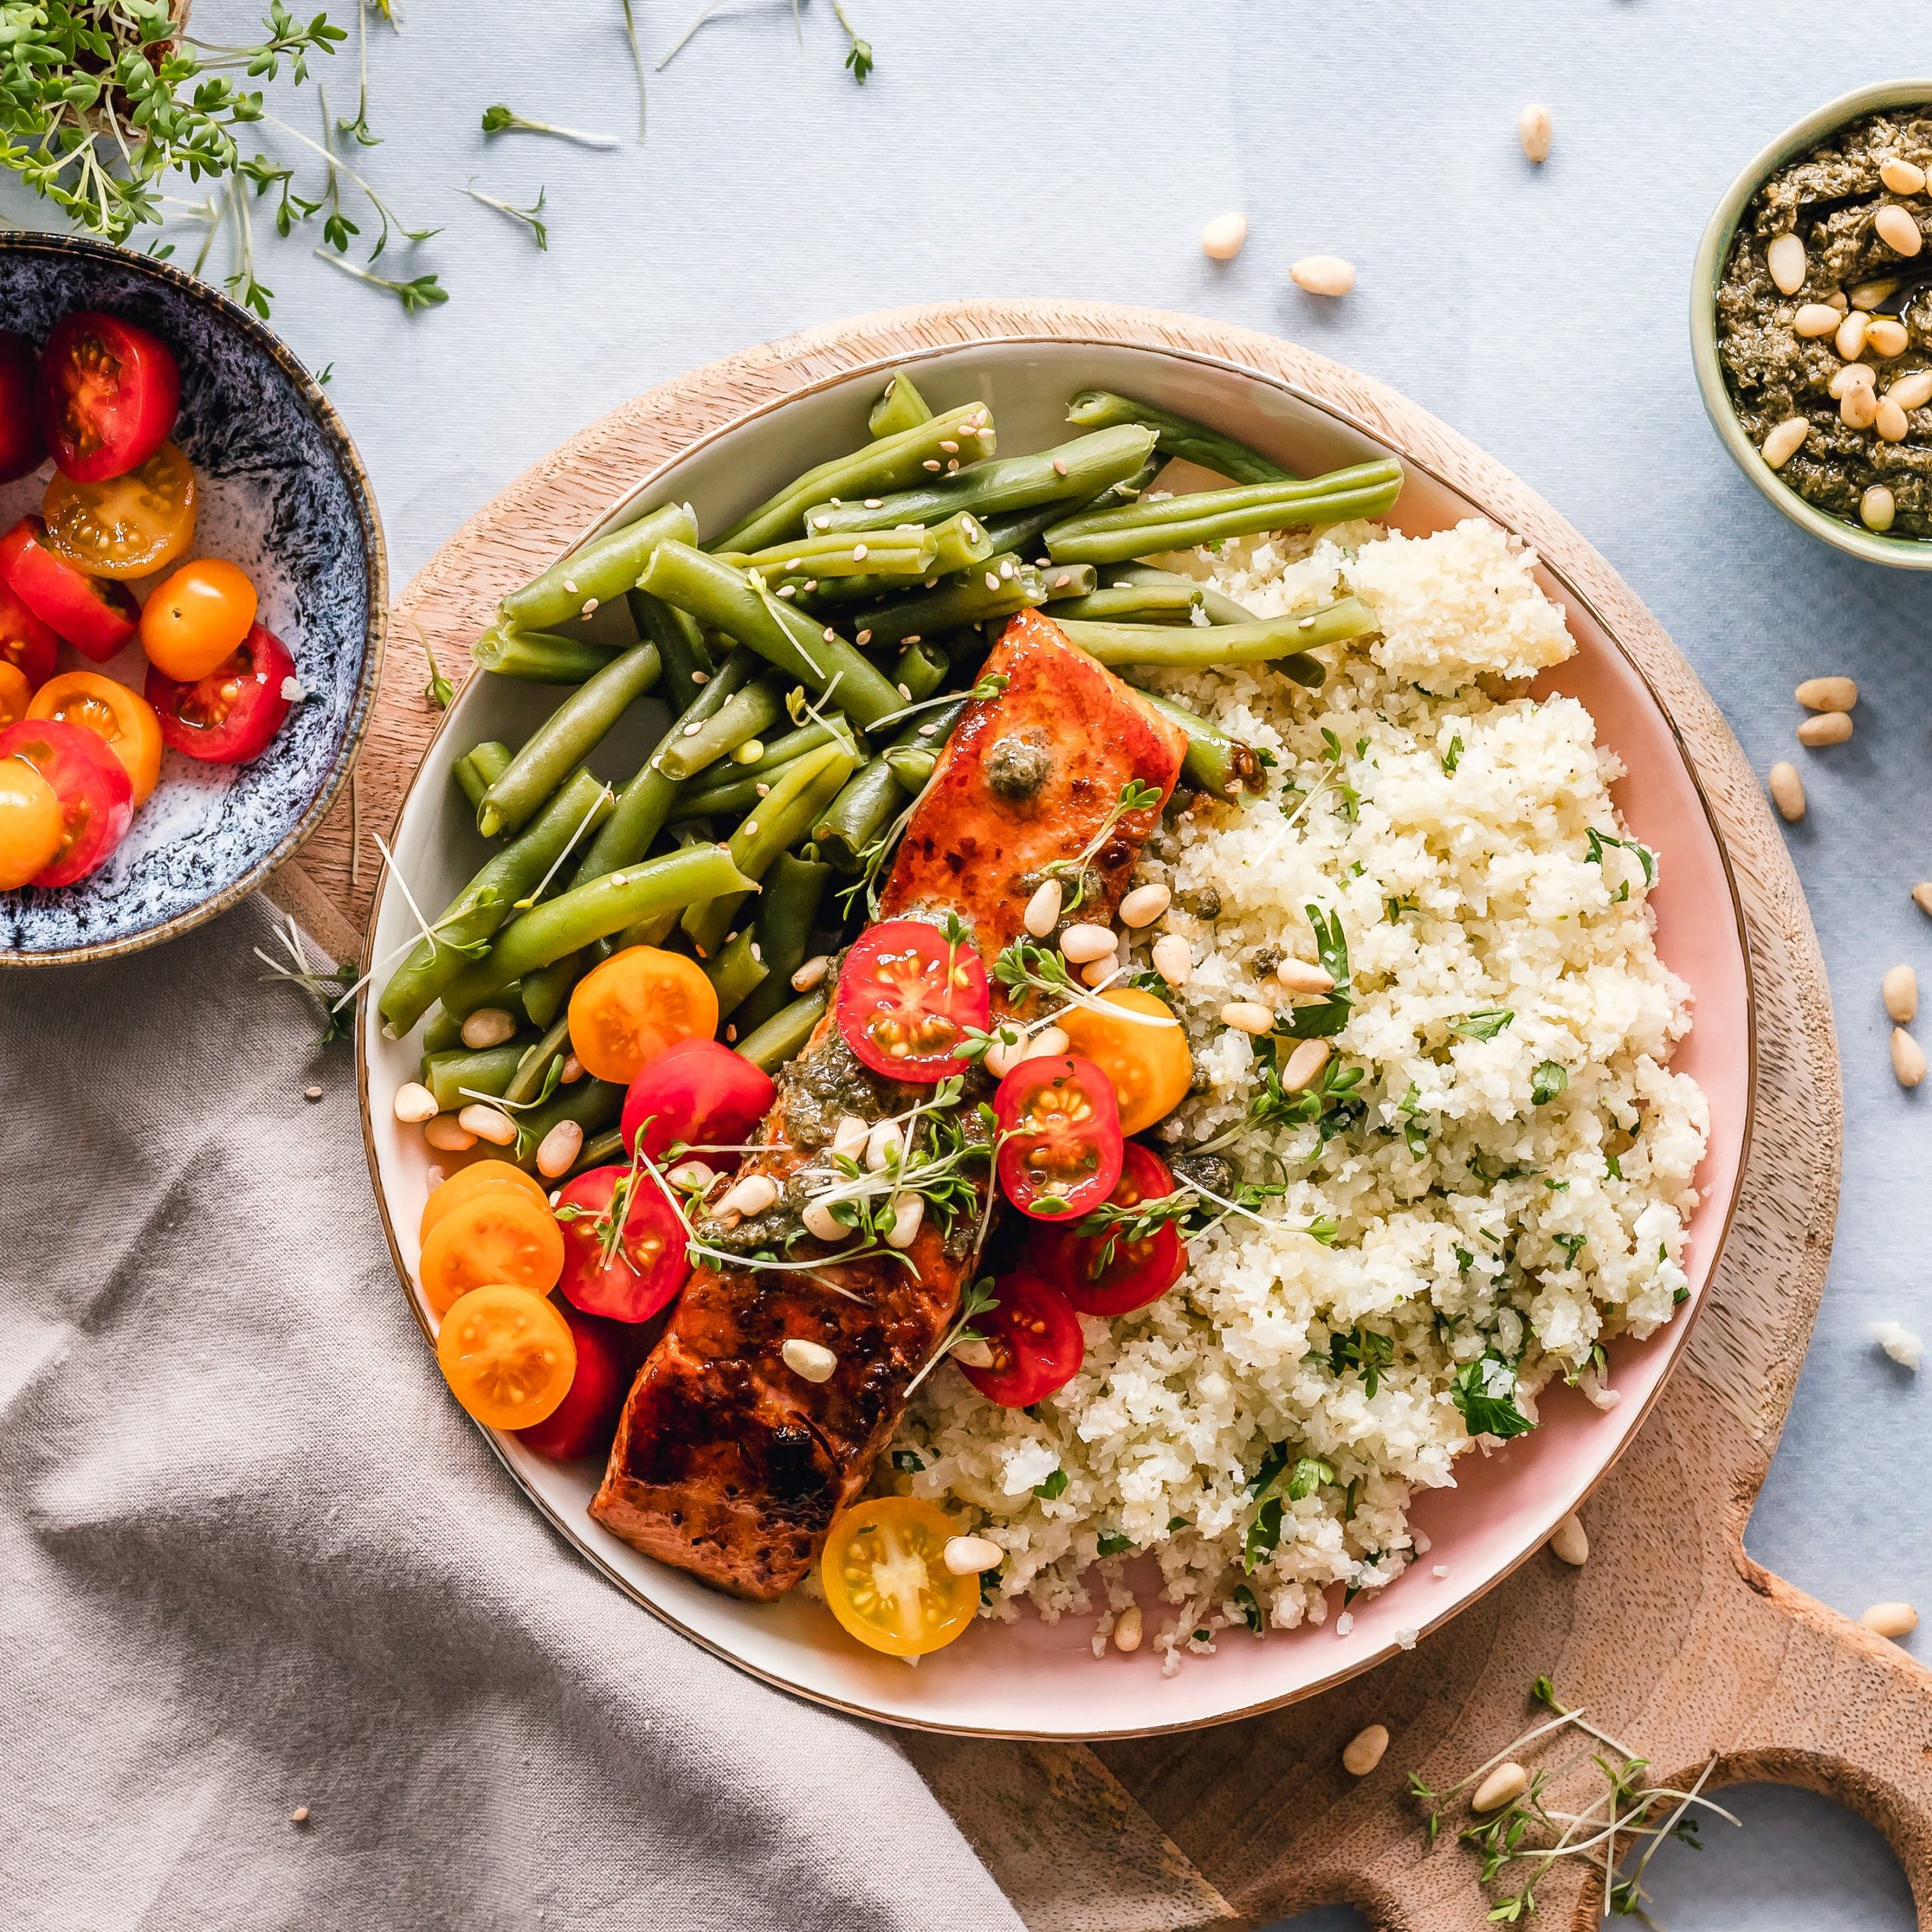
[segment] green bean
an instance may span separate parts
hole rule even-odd
[[[681,543],[661,546],[654,557],[641,587],[729,635],[818,694],[835,685],[835,703],[863,727],[903,703],[890,681],[850,643],[768,592],[761,592],[743,574],[717,558]]]
[[[477,745],[454,761],[451,772],[473,808],[478,805],[490,783],[508,767],[512,755],[508,746],[498,741],[485,741]]]
[[[1198,789],[1230,798],[1242,789],[1258,792],[1265,788],[1265,771],[1254,750],[1219,727],[1159,694],[1143,690],[1140,695],[1186,733],[1188,741],[1182,772]]]
[[[784,714],[786,681],[769,672],[741,688],[704,720],[678,720],[657,751],[655,763],[665,776],[680,781],[691,778],[744,744],[755,740]]]
[[[610,810],[608,789],[587,771],[580,771],[552,799],[526,831],[488,860],[435,922],[432,936],[422,938],[389,978],[377,1002],[386,1033],[392,1038],[404,1035],[465,969],[466,955],[491,937],[512,918],[516,903],[531,894],[564,857],[573,838],[596,824]]]
[[[797,478],[776,496],[722,534],[709,547],[715,550],[749,551],[782,542],[802,529],[805,509],[823,499],[835,497],[858,500],[903,489],[922,478],[928,463],[937,466],[963,445],[990,455],[995,446],[992,413],[983,403],[973,402],[873,441],[866,448],[818,466]]]
[[[1316,688],[1326,676],[1321,665],[1303,654],[1315,648],[1371,634],[1379,627],[1374,611],[1356,598],[1346,598],[1317,609],[1243,625],[1205,627],[1069,622],[1063,626],[1070,640],[1109,669],[1134,666],[1150,668],[1194,669],[1236,663],[1269,662],[1297,682]]]
[[[538,1042],[525,1051],[512,1078],[503,1091],[503,1098],[518,1106],[534,1101],[543,1091],[551,1066],[571,1052],[571,1044],[568,1014],[557,1017]]]
[[[1084,513],[1051,527],[1045,535],[1049,555],[1056,561],[1120,563],[1153,552],[1171,551],[1296,525],[1334,523],[1384,513],[1395,502],[1402,483],[1400,464],[1391,459],[1361,464],[1306,481],[1252,485],[1146,501],[1115,510]]]
[[[891,742],[891,746],[937,749],[949,737],[972,698],[968,691],[929,706],[907,706],[901,728]],[[886,724],[901,724],[900,718],[882,721]]]
[[[634,589],[629,593],[629,601],[640,637],[657,644],[663,663],[664,700],[675,718],[688,711],[718,668],[699,626],[688,614]]]
[[[916,576],[934,568],[937,546],[934,537],[921,527],[892,530],[869,529],[852,534],[802,537],[751,553],[714,552],[737,568],[757,571],[775,584],[781,579],[804,580],[879,575],[891,577]]]
[[[488,1003],[513,980],[665,909],[698,905],[721,895],[751,890],[756,882],[740,872],[726,848],[706,845],[690,848],[615,871],[574,888],[536,907],[503,931],[491,955],[468,968],[444,992],[445,1006],[465,1014]]]
[[[727,777],[720,774],[705,773],[678,798],[675,808],[681,818],[740,817],[752,811],[771,791],[777,777],[795,758],[777,766],[766,767],[761,760],[758,768],[737,777]],[[829,732],[795,755],[798,756],[832,740]]]
[[[1097,573],[1091,565],[1057,564],[1049,561],[1026,567],[1036,572],[1048,603],[1061,602],[1092,595],[1098,588]]]
[[[1194,624],[1197,611],[1204,623],[1233,626],[1255,621],[1252,613],[1192,578],[1151,571],[1147,580],[1108,583],[1083,595],[1050,601],[1049,614],[1057,621],[1134,622],[1174,625]],[[1060,567],[1048,566],[1048,576]],[[1112,577],[1118,566],[1106,572]]]
[[[758,947],[769,975],[738,1010],[736,1017],[740,1032],[747,1032],[761,1025],[793,998],[790,978],[805,960],[821,904],[832,876],[832,867],[786,853],[780,856],[764,879],[755,926]]]
[[[1045,587],[1037,574],[1011,554],[988,558],[937,586],[873,608],[864,614],[865,628],[860,632],[872,645],[906,644],[964,624],[1038,605],[1045,601]]]
[[[1152,565],[1135,562],[1110,565],[1099,574],[1105,580],[1097,586],[1100,592],[1122,589],[1145,589],[1177,595],[1183,587],[1197,599],[1211,623],[1234,624],[1255,621],[1254,614],[1235,601],[1194,578],[1167,571]]]
[[[421,1049],[425,1057],[454,1051],[460,1046],[463,1017],[439,1007],[430,1018],[424,1029]]]
[[[511,630],[497,624],[485,630],[472,644],[471,656],[479,668],[500,676],[521,681],[565,685],[582,685],[620,654],[621,648],[598,645],[581,638],[541,632]]]
[[[661,662],[655,645],[641,641],[627,649],[571,695],[520,749],[509,765],[487,791],[478,813],[478,829],[486,838],[518,830],[543,806],[572,769],[584,762],[636,698],[648,691],[657,680]]]
[[[612,940],[599,943],[613,953],[637,946],[661,946],[676,929],[682,909],[678,908],[640,920]]]
[[[643,859],[668,820],[678,790],[678,783],[659,768],[656,749],[620,793],[610,817],[585,856],[571,882],[576,887]],[[748,651],[734,650],[700,691],[697,698],[672,728],[709,720],[750,681],[760,661]]]
[[[771,793],[732,835],[728,845],[728,857],[745,884],[759,880],[781,853],[803,840],[851,776],[857,760],[849,745],[834,743],[797,759],[774,784]],[[689,903],[679,924],[702,958],[711,954],[723,943],[743,900],[743,893],[727,887],[708,902]]]
[[[935,694],[946,679],[950,667],[949,655],[937,645],[923,641],[909,646],[894,663],[891,675],[907,703],[918,703]]]
[[[571,1178],[598,1166],[623,1163],[629,1159],[629,1150],[625,1147],[620,1128],[613,1128],[586,1139],[570,1171]]]
[[[1051,503],[988,520],[986,526],[995,552],[1011,550],[1027,557],[1037,556],[1041,539],[1048,526],[1077,512],[1075,506]],[[1112,485],[1076,509],[1081,513],[1118,507],[1137,500],[1159,468],[1158,462],[1151,456],[1135,472]]]
[[[869,412],[868,425],[870,435],[877,440],[912,429],[931,420],[933,412],[909,376],[902,371],[894,374],[884,392]]]
[[[931,777],[938,756],[937,749],[915,746],[894,746],[883,754],[884,761],[909,796],[921,789]]]
[[[1246,485],[1288,480],[1294,474],[1242,445],[1202,424],[1143,402],[1105,390],[1091,389],[1078,392],[1070,400],[1067,421],[1089,429],[1132,423],[1156,431],[1161,453],[1169,458],[1182,458]]]
[[[737,1044],[737,1051],[742,1057],[768,1074],[794,1058],[803,1049],[826,1010],[829,996],[823,988],[798,998],[761,1024]]]
[[[656,546],[671,537],[694,543],[698,536],[695,518],[688,505],[672,504],[651,511],[621,528],[595,537],[521,589],[505,597],[499,605],[499,623],[505,630],[542,630],[586,614],[587,607],[622,596],[635,584]]]
[[[788,578],[783,588],[775,583],[773,589],[794,597],[798,608],[815,612],[906,592],[910,586],[903,578],[879,574],[830,578],[821,583],[815,579]],[[996,547],[987,534],[987,526],[963,510],[926,530],[934,546],[933,558],[923,574],[927,580],[945,576],[994,554]],[[851,541],[863,540],[874,533],[853,533]],[[863,617],[854,617],[853,623],[863,623]]]
[[[548,1029],[566,1013],[568,997],[576,982],[595,960],[593,949],[587,949],[572,952],[548,964],[526,973],[519,982],[521,1004],[527,1017],[538,1027]]]
[[[494,1100],[504,1094],[528,1047],[526,1041],[478,1051],[459,1051],[426,1057],[421,1069],[421,1081],[435,1097],[440,1111],[458,1110],[475,1099]]]
[[[964,509],[981,519],[1051,501],[1084,500],[1141,468],[1155,441],[1155,432],[1130,426],[1101,431],[1035,454],[981,462],[922,486],[869,501],[854,500],[854,493],[841,492],[840,502],[814,501],[806,512],[806,528],[814,534],[891,527],[901,523],[933,524]]]
[[[758,989],[768,977],[770,968],[762,959],[752,925],[748,922],[712,958],[703,962],[703,969],[717,997],[721,1021],[730,1017],[749,995]]]
[[[517,1115],[518,1138],[513,1149],[505,1150],[513,1155],[515,1164],[529,1171],[534,1168],[537,1151],[552,1128],[568,1120],[583,1128],[586,1137],[620,1118],[626,1090],[623,1085],[587,1078],[560,1088],[543,1106]]]
[[[821,857],[842,872],[852,875],[863,869],[864,851],[877,839],[909,797],[883,753],[869,759],[848,781],[812,829],[812,838]]]

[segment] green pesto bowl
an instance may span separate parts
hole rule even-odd
[[[1718,290],[1738,225],[1751,198],[1769,177],[1850,122],[1885,109],[1932,103],[1932,79],[1892,81],[1858,89],[1828,103],[1788,129],[1752,160],[1726,191],[1703,234],[1696,258],[1690,307],[1693,358],[1703,403],[1719,438],[1746,477],[1779,511],[1807,534],[1846,553],[1893,568],[1932,571],[1932,539],[1893,536],[1872,531],[1818,509],[1781,481],[1747,437],[1739,422],[1728,391],[1718,349],[1715,303]]]

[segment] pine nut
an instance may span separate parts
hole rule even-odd
[[[1850,714],[1845,712],[1832,712],[1818,713],[1801,721],[1796,730],[1800,742],[1809,747],[1816,748],[1847,742],[1854,734],[1854,723]]]
[[[811,991],[823,981],[831,963],[829,955],[820,954],[807,959],[791,975],[790,984],[793,990],[801,992]]]
[[[952,1351],[952,1358],[965,1366],[980,1368],[991,1368],[994,1364],[995,1358],[989,1345],[983,1340],[964,1342],[956,1344]]]
[[[1105,983],[1117,970],[1117,961],[1115,955],[1110,954],[1105,957],[1088,962],[1081,969],[1081,978],[1091,988],[1097,988]]]
[[[1321,1073],[1331,1055],[1331,1046],[1325,1038],[1312,1038],[1300,1041],[1291,1054],[1281,1075],[1284,1091],[1291,1094],[1300,1093],[1310,1085]]]
[[[1872,427],[1877,417],[1878,406],[1874,388],[1869,385],[1858,385],[1848,387],[1840,398],[1840,420],[1847,427],[1860,431]]]
[[[770,1175],[755,1174],[745,1176],[734,1184],[716,1204],[715,1212],[720,1215],[734,1213],[747,1217],[762,1214],[776,1203],[780,1192],[777,1183]]]
[[[1801,778],[1795,767],[1788,761],[1780,761],[1772,766],[1768,774],[1768,789],[1777,811],[1787,823],[1796,823],[1804,817],[1806,809],[1806,798]]]
[[[577,1121],[568,1119],[559,1121],[548,1131],[537,1147],[535,1159],[538,1172],[546,1179],[556,1179],[566,1174],[578,1158],[584,1138],[582,1126]]]
[[[1190,978],[1192,963],[1191,950],[1186,941],[1177,934],[1167,933],[1155,941],[1152,949],[1152,961],[1155,970],[1172,987],[1184,986]]]
[[[1932,371],[1920,371],[1906,374],[1889,386],[1885,395],[1902,409],[1908,411],[1920,408],[1932,400]]]
[[[1124,895],[1120,903],[1118,915],[1123,925],[1133,930],[1149,926],[1164,915],[1171,903],[1171,890],[1164,884],[1151,884],[1135,888]]]
[[[1550,148],[1552,122],[1549,108],[1538,103],[1524,106],[1519,117],[1518,132],[1523,152],[1532,164],[1541,165],[1547,160]]]
[[[1787,232],[1775,236],[1766,248],[1766,263],[1772,279],[1782,294],[1795,294],[1804,284],[1808,266],[1804,245],[1796,233]]]
[[[1139,1605],[1131,1603],[1121,1612],[1116,1620],[1112,1633],[1112,1641],[1117,1650],[1124,1654],[1132,1654],[1140,1647],[1143,1635],[1143,1615]]]
[[[1800,337],[1814,338],[1835,333],[1840,321],[1839,312],[1826,303],[1807,303],[1798,307],[1791,325]]]
[[[1841,290],[1834,291],[1826,298],[1826,305],[1834,309],[1841,317],[1847,312],[1850,305],[1845,294]]]
[[[407,1081],[398,1088],[392,1103],[395,1119],[405,1124],[420,1124],[434,1118],[438,1110],[435,1100],[428,1088],[418,1082]]]
[[[912,1193],[903,1193],[894,1197],[892,1224],[882,1237],[886,1245],[898,1251],[908,1250],[917,1237],[923,1218],[924,1202],[922,1196]]]
[[[1932,917],[1932,881],[1919,882],[1913,887],[1910,895],[1913,902],[1923,913]]]
[[[1860,519],[1868,528],[1881,534],[1890,529],[1895,518],[1896,503],[1893,492],[1885,486],[1875,484],[1869,486],[1861,494],[1860,509]]]
[[[903,1146],[903,1136],[899,1126],[891,1121],[881,1121],[869,1130],[865,1152],[865,1164],[869,1171],[879,1173],[900,1160]]]
[[[475,1146],[477,1137],[461,1125],[458,1116],[454,1114],[439,1114],[425,1124],[423,1130],[424,1140],[430,1146],[441,1152],[466,1152]]]
[[[1814,712],[1849,712],[1855,707],[1859,696],[1857,682],[1850,676],[1834,674],[1804,679],[1795,688],[1795,699],[1802,707]]]
[[[1282,960],[1276,968],[1275,977],[1290,992],[1304,995],[1321,995],[1333,991],[1335,983],[1331,975],[1319,965],[1291,957]]]
[[[786,1340],[781,1346],[781,1357],[786,1366],[801,1378],[816,1385],[829,1380],[837,1368],[838,1358],[833,1351],[820,1343],[795,1337]]]
[[[1902,1028],[1894,1028],[1890,1042],[1890,1057],[1894,1074],[1900,1085],[1908,1089],[1914,1089],[1924,1080],[1927,1070],[1926,1055],[1915,1038]]]
[[[1847,361],[1856,359],[1862,352],[1865,345],[1869,318],[1863,311],[1850,310],[1840,321],[1835,333],[1835,345],[1839,355]]]
[[[1866,281],[1854,286],[1849,293],[1850,306],[1869,311],[1875,309],[1900,287],[1899,278],[1879,278]]]
[[[560,1071],[559,1084],[567,1085],[573,1084],[585,1077],[585,1069],[580,1059],[574,1052],[567,1055]]]
[[[1579,1517],[1573,1512],[1561,1520],[1552,1534],[1548,1546],[1553,1554],[1567,1564],[1580,1567],[1587,1561],[1590,1551],[1587,1536]]]
[[[1844,365],[1833,374],[1828,383],[1828,392],[1835,400],[1841,400],[1848,389],[1854,386],[1875,387],[1876,373],[1869,365],[1860,361]]]
[[[1374,1770],[1383,1759],[1391,1738],[1386,1726],[1375,1723],[1364,1728],[1344,1748],[1341,1758],[1345,1769],[1358,1778]]]
[[[1352,265],[1342,258],[1331,255],[1315,255],[1300,259],[1291,266],[1290,273],[1296,285],[1310,294],[1337,299],[1351,292],[1355,283],[1356,272]]]
[[[943,1561],[949,1574],[957,1576],[979,1574],[997,1567],[1003,1559],[1004,1552],[1000,1546],[985,1537],[959,1536],[949,1538],[943,1548]]]
[[[1058,1026],[1048,1026],[1039,1031],[1023,1043],[1016,1064],[1023,1060],[1042,1057],[1057,1057],[1067,1054],[1070,1044],[1069,1036]]]
[[[1766,434],[1761,452],[1767,464],[1774,469],[1781,469],[1804,442],[1810,429],[1808,420],[1802,417],[1792,417],[1780,421]]]
[[[1230,212],[1211,218],[1204,226],[1201,235],[1201,245],[1204,255],[1217,261],[1231,261],[1240,254],[1247,236],[1248,223],[1245,214]]]
[[[1069,963],[1084,964],[1113,954],[1116,946],[1115,936],[1108,927],[1082,921],[1069,926],[1061,936],[1060,946],[1063,955]]]
[[[1063,883],[1057,878],[1050,878],[1037,888],[1028,900],[1022,919],[1028,934],[1036,938],[1044,938],[1052,932],[1059,919],[1063,896]]]
[[[1875,405],[1875,426],[1879,437],[1890,442],[1901,442],[1909,433],[1909,424],[1905,413],[1895,400],[1887,396],[1879,399]]]
[[[1919,1619],[1915,1607],[1905,1601],[1882,1601],[1869,1606],[1857,1620],[1862,1626],[1885,1638],[1896,1639],[1910,1633],[1915,1628]]]
[[[1873,228],[1878,238],[1897,254],[1907,259],[1917,256],[1924,244],[1920,229],[1909,211],[1896,204],[1881,205],[1873,217]]]
[[[463,1045],[472,1050],[485,1050],[505,1043],[514,1037],[518,1029],[515,1017],[506,1010],[487,1007],[476,1010],[464,1020],[460,1032]]]
[[[848,1115],[841,1118],[835,1131],[831,1144],[832,1152],[836,1155],[856,1161],[862,1156],[871,1131],[869,1124],[859,1117]]]
[[[457,1116],[460,1127],[478,1138],[497,1146],[509,1146],[517,1140],[518,1131],[515,1121],[498,1108],[484,1103],[473,1103],[463,1108]]]
[[[1515,1801],[1528,1786],[1528,1775],[1522,1766],[1511,1761],[1496,1767],[1481,1780],[1470,1801],[1473,1810],[1494,1811]]]
[[[1866,345],[1882,358],[1891,358],[1902,354],[1910,346],[1910,333],[1904,324],[1897,318],[1886,316],[1872,316],[1867,325],[1865,337]]]
[[[988,1072],[998,1078],[1003,1078],[1017,1066],[1026,1054],[1029,1041],[1013,1023],[1004,1023],[994,1029],[994,1041],[984,1054],[984,1063]]]
[[[1884,186],[1894,193],[1903,195],[1916,194],[1924,191],[1927,183],[1926,171],[1921,167],[1900,156],[1888,156],[1880,165],[1879,177]]]
[[[1882,1000],[1887,1015],[1897,1026],[1908,1026],[1916,1016],[1918,987],[1915,969],[1907,963],[1895,965],[1885,974],[1881,985]]]
[[[828,1244],[838,1244],[846,1240],[851,1232],[838,1220],[830,1205],[821,1201],[813,1201],[801,1211],[801,1220],[808,1232],[820,1241]]]
[[[1223,1025],[1257,1036],[1271,1032],[1275,1025],[1275,1015],[1269,1008],[1254,1001],[1235,1001],[1223,1005],[1220,1015]]]

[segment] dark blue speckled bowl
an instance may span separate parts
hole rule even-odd
[[[168,752],[159,786],[106,866],[75,887],[0,893],[0,968],[75,963],[152,946],[214,916],[263,882],[316,829],[346,777],[368,717],[377,687],[388,595],[384,546],[371,487],[346,432],[326,395],[291,352],[256,318],[177,268],[85,239],[13,232],[0,235],[0,326],[40,341],[69,309],[101,309],[140,323],[171,345],[182,368],[182,409],[174,437],[195,464],[203,488],[194,554],[229,558],[248,571],[260,592],[260,618],[292,651],[306,695],[262,757],[245,768],[211,767]],[[0,490],[0,530],[40,503],[47,469]],[[146,667],[136,645],[103,669],[138,689]],[[63,648],[62,669],[94,668]]]

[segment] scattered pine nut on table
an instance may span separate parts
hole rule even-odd
[[[1341,1755],[1344,1767],[1353,1777],[1361,1777],[1373,1771],[1382,1761],[1391,1739],[1386,1727],[1378,1723],[1367,1726],[1346,1744]]]
[[[1854,734],[1854,722],[1849,712],[1840,711],[1817,712],[1802,721],[1796,729],[1799,741],[1809,748],[1819,748],[1847,742]]]
[[[1909,964],[1900,964],[1890,969],[1884,975],[1881,986],[1882,999],[1887,1014],[1897,1026],[1908,1026],[1915,1017],[1918,992],[1915,971]]]
[[[1847,675],[1830,675],[1808,678],[1795,688],[1795,700],[1806,709],[1816,712],[1850,712],[1856,706],[1860,693],[1855,680]]]
[[[1793,823],[1803,819],[1806,811],[1806,797],[1801,777],[1794,764],[1782,760],[1772,766],[1767,777],[1768,789],[1776,808],[1785,821]]]

